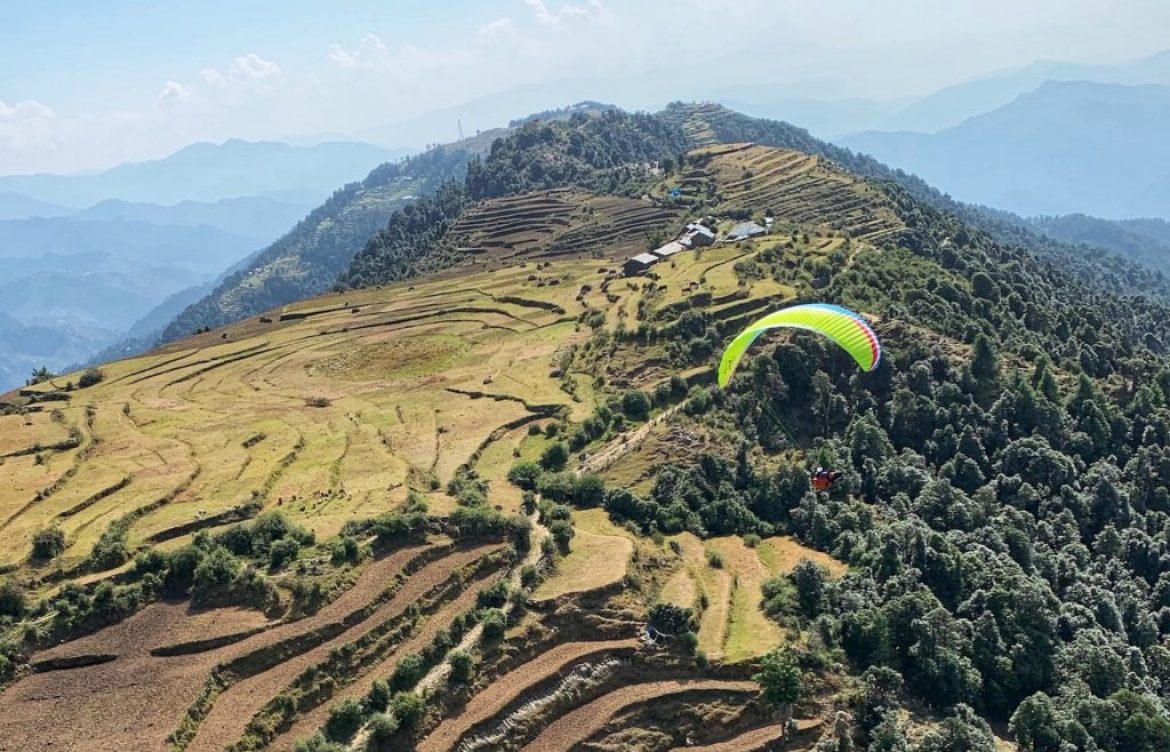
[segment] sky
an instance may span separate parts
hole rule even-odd
[[[741,85],[772,86],[779,97],[898,99],[920,96],[952,83],[1044,59],[1115,64],[1158,52],[1170,45],[1170,3],[1165,0],[739,0],[335,0],[329,3],[304,0],[100,0],[0,0],[0,174],[81,171],[165,156],[190,143],[234,138],[313,141],[328,138],[366,138],[397,146],[421,147],[427,113],[460,116],[460,105],[504,92],[526,91],[515,106],[540,101],[542,110],[589,97],[643,110]],[[462,122],[465,130],[504,124],[482,116]],[[431,140],[454,140],[455,123]]]

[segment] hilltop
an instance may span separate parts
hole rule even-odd
[[[676,104],[656,116],[615,112],[522,124],[431,190],[393,212],[342,273],[346,289],[279,306],[86,374],[67,374],[6,397],[0,519],[7,540],[1,737],[57,748],[85,733],[114,749],[293,749],[344,748],[421,750],[756,749],[779,741],[797,748],[952,750],[1036,749],[1035,739],[1115,752],[1170,744],[1166,639],[1170,632],[1167,544],[1170,320],[1158,274],[1040,238],[1027,228],[952,201],[920,181],[812,138],[802,130],[709,106]],[[772,335],[758,341],[727,390],[711,384],[721,346],[757,316],[793,301],[847,304],[873,322],[884,346],[882,365],[869,375],[814,335]],[[663,246],[700,219],[722,240],[742,221],[771,229],[750,239],[674,251],[634,277],[620,271],[632,255]],[[807,468],[822,464],[843,473],[829,494],[810,491]]]

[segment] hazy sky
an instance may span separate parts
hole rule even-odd
[[[649,108],[739,83],[774,84],[817,98],[896,98],[920,95],[953,82],[1045,58],[1108,63],[1131,60],[1170,47],[1170,3],[1165,0],[964,0],[481,0],[335,0],[329,3],[304,0],[160,0],[153,2],[125,0],[2,0],[0,31],[0,173],[81,170],[158,157],[198,140],[284,138],[300,134],[354,135],[515,87],[573,80],[549,106],[563,105],[584,94],[630,107]]]

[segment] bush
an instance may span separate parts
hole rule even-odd
[[[422,679],[424,674],[424,662],[422,656],[416,653],[410,653],[402,658],[396,666],[390,681],[391,687],[400,691],[410,689]]]
[[[482,608],[498,607],[506,603],[510,587],[507,580],[502,580],[495,583],[491,586],[482,590],[477,593],[477,607]]]
[[[58,527],[54,526],[36,531],[32,538],[32,559],[39,561],[47,561],[54,558],[64,551],[66,542],[64,532]]]
[[[531,436],[537,436],[542,434],[542,429],[540,424],[535,422],[529,424],[528,429],[528,434]]]
[[[86,388],[100,383],[105,377],[104,372],[97,368],[92,367],[85,370],[79,378],[78,385],[81,388]]]
[[[391,743],[399,727],[399,721],[394,715],[386,713],[378,713],[371,719],[369,727],[369,749],[381,750]]]
[[[352,536],[343,535],[331,542],[331,561],[334,565],[357,562],[361,556],[361,551],[359,542]]]
[[[502,638],[506,629],[507,623],[505,614],[499,609],[492,608],[484,611],[481,620],[484,638],[488,640],[494,640]]]
[[[626,417],[632,420],[639,421],[645,421],[649,416],[651,406],[651,402],[646,393],[640,390],[630,390],[623,395],[621,404],[622,410]]]
[[[331,406],[331,401],[329,398],[322,396],[309,396],[304,399],[305,406],[319,408],[323,408]]]
[[[706,557],[708,565],[715,569],[719,569],[723,568],[724,563],[721,555],[717,551],[711,550],[706,551]]]
[[[319,732],[305,739],[298,740],[294,746],[294,752],[347,752],[347,746],[328,741],[320,732]]]
[[[514,464],[510,469],[507,475],[508,481],[522,489],[531,491],[535,489],[543,471],[540,465],[535,462],[527,461]]]
[[[603,502],[605,495],[605,485],[600,476],[593,474],[585,474],[576,479],[573,491],[573,503],[580,508],[590,508],[598,506]]]
[[[292,539],[284,538],[273,543],[269,550],[269,566],[275,570],[281,568],[290,562],[296,559],[300,548],[298,542]]]
[[[424,711],[423,698],[414,692],[399,692],[391,699],[390,710],[402,727],[413,727],[422,719]]]
[[[660,602],[652,606],[649,613],[650,624],[656,629],[667,634],[680,634],[693,631],[696,625],[694,614],[692,609],[664,602]]]
[[[749,548],[755,548],[759,546],[761,542],[761,539],[759,535],[753,532],[754,533],[748,533],[743,536],[743,543]]]
[[[474,669],[474,664],[471,655],[462,650],[456,650],[451,652],[447,659],[450,666],[450,677],[452,681],[458,684],[465,684],[469,682],[472,677]]]
[[[551,472],[555,472],[563,470],[569,458],[569,453],[567,448],[563,442],[554,442],[547,447],[542,454],[540,460],[541,467]]]
[[[571,540],[575,536],[575,532],[571,522],[566,520],[555,520],[550,524],[548,528],[552,538],[555,542],[560,553],[565,554],[569,553]]]
[[[15,618],[20,618],[25,614],[27,605],[24,590],[14,582],[7,581],[0,584],[0,616],[7,616]]]
[[[364,714],[364,710],[361,703],[353,698],[348,698],[330,708],[329,715],[324,727],[326,735],[329,739],[338,742],[348,741],[357,731],[361,726]]]
[[[194,569],[192,583],[193,589],[192,593],[193,601],[197,604],[208,601],[215,593],[231,583],[240,571],[240,562],[227,549],[221,546],[217,546],[206,556],[199,563]]]
[[[538,482],[538,493],[543,497],[553,501],[564,502],[572,499],[576,488],[576,477],[573,473],[567,472],[547,473],[543,474]]]
[[[380,679],[376,679],[372,684],[370,689],[366,696],[365,703],[368,709],[379,712],[384,711],[388,708],[392,694],[388,683],[384,680]]]

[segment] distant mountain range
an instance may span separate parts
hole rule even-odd
[[[296,146],[275,142],[252,142],[231,140],[222,144],[198,143],[187,147],[164,159],[125,164],[98,173],[77,175],[17,175],[0,177],[0,193],[15,193],[34,200],[67,207],[84,208],[110,199],[167,204],[194,201],[214,202],[224,198],[263,195],[276,192],[307,191],[321,199],[338,186],[365,174],[378,165],[410,154],[410,149],[389,149],[358,142],[331,142],[310,146]]]
[[[1145,216],[1170,217],[1170,144],[1165,125],[1170,122],[1170,87],[1153,85],[1132,86],[1078,81],[1047,82],[1010,103],[935,134],[904,132],[867,132],[839,140],[841,144],[912,173],[963,200],[1009,210],[1024,215],[1083,213],[1109,218]]]

